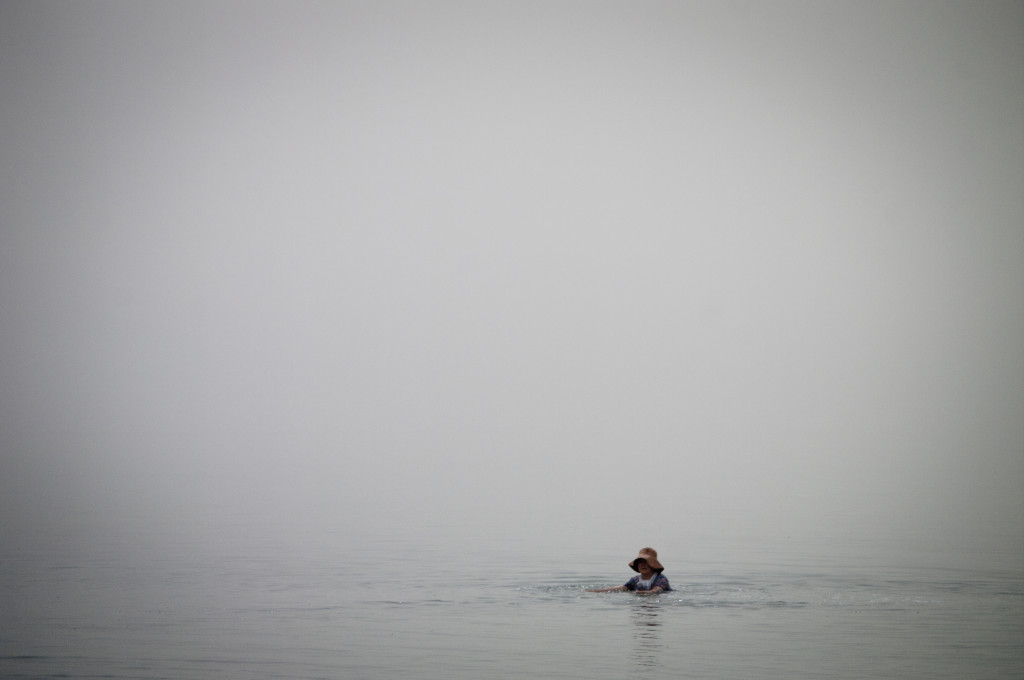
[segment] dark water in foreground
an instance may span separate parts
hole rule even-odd
[[[128,558],[114,546],[95,546],[88,556],[36,551],[8,552],[0,563],[0,676],[11,678],[495,678],[518,677],[619,679],[639,677],[722,678],[1011,678],[1024,676],[1024,576],[1017,570],[954,569],[919,565],[890,566],[806,557],[745,563],[677,562],[666,571],[676,591],[649,599],[628,593],[586,594],[584,588],[623,582],[628,576],[622,556],[562,552],[555,561],[548,552],[503,546],[499,540],[457,551],[420,541],[368,541],[306,551],[241,541],[199,554],[184,550]]]

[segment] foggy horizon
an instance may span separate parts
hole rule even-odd
[[[311,537],[394,532],[606,545],[624,560],[648,543],[667,555],[711,536],[883,541],[935,540],[961,551],[1001,551],[1024,567],[1024,4],[1019,2],[679,3],[8,3],[0,4],[0,237],[0,530],[5,546],[72,544],[124,532],[216,542],[232,516],[247,517],[255,535]]]

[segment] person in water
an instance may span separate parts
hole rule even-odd
[[[638,556],[629,563],[630,568],[639,574],[631,578],[625,584],[613,587],[600,589],[591,589],[587,591],[596,593],[616,591],[633,591],[639,594],[654,594],[671,590],[668,579],[662,575],[664,568],[658,560],[656,551],[652,548],[647,547],[640,550]]]

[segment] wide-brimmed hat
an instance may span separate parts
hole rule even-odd
[[[656,572],[660,573],[665,569],[658,560],[656,550],[649,547],[645,547],[640,550],[637,557],[629,563],[630,568],[635,571],[639,572],[636,566],[637,561],[641,559],[645,560],[652,568]]]

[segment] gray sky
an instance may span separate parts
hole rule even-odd
[[[966,547],[1024,540],[1024,3],[932,2],[691,2],[1,3],[0,28],[0,526],[9,538],[90,536],[122,526],[216,536],[221,518],[239,514],[283,533],[454,526],[562,541],[607,540],[626,549],[707,534],[934,538]]]

